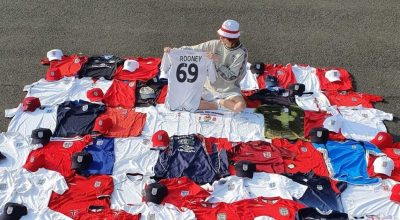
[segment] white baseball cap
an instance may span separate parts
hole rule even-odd
[[[123,70],[126,70],[132,72],[136,70],[138,67],[139,69],[139,64],[136,60],[130,59],[129,59],[125,61],[124,64]]]
[[[217,32],[219,35],[228,38],[238,38],[240,37],[239,24],[237,21],[233,20],[227,20],[225,21],[224,21],[221,27]]]
[[[58,49],[54,49],[47,52],[47,57],[49,61],[56,60],[61,60],[63,55],[63,54],[62,50]]]
[[[326,72],[325,75],[325,76],[330,82],[341,81],[340,78],[340,72],[337,70],[330,70]]]
[[[376,158],[373,164],[375,173],[384,174],[388,176],[391,176],[391,174],[394,168],[394,163],[392,159],[386,156],[383,156]]]

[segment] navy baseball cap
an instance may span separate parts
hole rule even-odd
[[[254,173],[256,170],[256,164],[246,161],[239,161],[239,162],[235,164],[235,168],[236,176],[243,177],[245,177],[252,178]]]
[[[90,164],[93,162],[93,158],[91,154],[87,152],[76,152],[72,157],[71,169],[85,170],[89,168]]]
[[[16,203],[9,202],[5,204],[3,212],[0,216],[0,220],[15,220],[19,219],[23,216],[24,216],[28,214],[26,206]]]
[[[304,84],[296,83],[294,84],[290,84],[288,87],[290,93],[295,95],[302,96],[304,94],[305,90],[305,86]]]
[[[46,128],[37,128],[32,131],[31,136],[32,139],[31,144],[40,144],[45,145],[49,142],[52,135],[52,131],[50,129]]]
[[[265,69],[265,64],[262,62],[256,62],[252,64],[251,63],[250,69],[252,73],[256,74],[260,74],[264,73]]]
[[[145,201],[150,202],[156,203],[157,204],[161,204],[163,200],[167,195],[168,194],[168,190],[166,186],[160,183],[150,183],[145,189]]]
[[[310,133],[311,142],[313,143],[322,144],[326,144],[329,138],[329,130],[325,128],[313,128]]]

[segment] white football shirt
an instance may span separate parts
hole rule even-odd
[[[194,123],[190,123],[190,129],[189,129],[191,133],[197,133],[202,135],[205,137],[210,137],[229,138],[230,132],[230,125],[232,118],[229,113],[228,116],[225,111],[219,110],[198,110],[192,114],[193,122]]]
[[[111,208],[118,210],[122,209],[126,205],[142,204],[143,192],[146,185],[154,181],[149,178],[149,176],[145,176],[137,174],[130,175],[126,173],[123,174],[113,175],[114,190],[111,196]]]
[[[364,216],[369,215],[380,217],[379,219],[400,219],[400,205],[397,203],[390,200],[391,192],[394,185],[399,183],[395,181],[390,179],[385,179],[380,182],[372,184],[362,185],[358,185],[348,184],[348,185],[345,191],[341,193],[341,198],[344,210],[344,212],[354,217],[360,217]]]
[[[296,79],[296,83],[300,83],[305,85],[305,92],[307,92],[320,93],[321,91],[320,83],[316,74],[316,69],[312,67],[308,66],[302,67],[304,66],[293,65],[292,67],[292,71]]]
[[[230,177],[223,178],[214,182],[212,185],[212,191],[211,195],[207,199],[208,202],[216,203],[217,202],[221,202],[230,203],[241,200],[246,199],[252,198],[252,197],[247,189],[246,190],[245,184],[246,178],[235,176],[228,176]]]
[[[25,169],[21,168],[10,172],[13,172],[12,176],[8,176],[11,180],[4,179],[0,180],[0,182],[6,181],[11,181],[15,185],[13,188],[13,193],[11,197],[7,202],[13,202],[23,204],[33,210],[38,211],[42,210],[48,207],[51,195],[53,191],[58,194],[63,194],[67,189],[68,191],[68,186],[64,178],[60,173],[42,168],[39,169],[35,172],[30,172]]]
[[[262,114],[250,112],[242,111],[244,112],[237,113],[229,112],[231,119],[229,131],[230,135],[229,134],[228,140],[232,142],[244,142],[260,140],[265,140],[264,134],[265,132],[264,121],[264,117]]]
[[[138,205],[124,206],[124,210],[129,213],[134,214],[141,214],[141,220],[167,220],[171,219],[178,220],[192,220],[196,219],[195,215],[193,211],[185,208],[179,209],[173,205],[168,203],[161,205],[150,202],[147,203],[139,204]]]
[[[250,68],[251,64],[249,63],[247,63],[246,68],[246,72],[244,77],[241,81],[239,85],[241,90],[255,90],[259,89],[259,87],[257,79],[258,75],[251,72]]]
[[[327,97],[321,92],[317,93],[311,94],[304,94],[301,96],[295,96],[295,99],[296,103],[301,109],[311,111],[327,111],[330,105],[330,103]]]
[[[198,52],[193,50],[171,49],[170,53],[164,53],[161,64],[161,71],[167,73],[168,77],[168,89],[165,104],[168,109],[173,110],[180,110],[193,112],[198,109],[204,84],[207,78],[212,82],[215,82],[216,78],[216,71],[212,60],[207,57],[207,53],[203,52]]]
[[[114,175],[126,173],[126,172],[133,173],[139,173],[145,175],[154,175],[154,167],[158,159],[159,151],[155,150],[151,150],[152,146],[151,138],[140,136],[141,137],[117,138],[114,139],[114,147],[115,161],[113,169],[113,173]]]
[[[20,220],[72,220],[71,218],[63,214],[52,210],[48,208],[45,208],[45,209],[38,211],[36,211],[28,209],[28,214],[24,216],[21,217]]]
[[[340,106],[341,107],[333,106],[328,109],[329,113],[333,116],[326,118],[323,124],[325,128],[329,130],[337,133],[340,131],[345,138],[360,141],[370,141],[380,132],[388,132],[383,121],[386,120],[393,120],[393,116],[391,113],[387,113],[377,109],[369,108],[365,108],[361,106],[350,107]]]
[[[29,145],[29,139],[16,132],[9,132],[5,133],[0,133],[0,151],[6,158],[0,161],[0,171],[5,169],[10,170],[14,170],[20,168],[24,165],[27,158],[32,149],[34,151],[34,145]]]
[[[253,198],[260,197],[260,196],[267,197],[280,197],[286,199],[292,200],[293,197],[297,199],[301,198],[307,189],[307,186],[298,183],[282,175],[278,174],[259,172],[255,172],[252,179],[248,179],[245,183],[247,189]]]
[[[68,100],[68,96],[69,90],[73,85],[73,81],[75,80],[75,77],[65,77],[61,79],[56,81],[48,81],[44,79],[41,79],[38,81],[29,85],[26,85],[23,90],[27,92],[26,98],[31,96],[39,98],[42,106],[50,106],[63,103]]]
[[[103,78],[101,78],[95,81],[90,77],[84,77],[80,79],[78,78],[74,79],[70,88],[69,89],[67,98],[69,101],[82,100],[89,102],[91,101],[87,98],[87,91],[94,88],[100,88],[103,92],[105,95],[113,82],[112,80],[107,80]]]
[[[57,122],[57,111],[58,105],[52,106],[44,106],[36,109],[35,111],[31,112],[28,111],[24,112],[21,103],[17,108],[13,109],[7,109],[5,116],[9,118],[13,117],[8,127],[8,132],[18,132],[25,136],[30,136],[33,130],[39,128],[47,128],[54,132]]]

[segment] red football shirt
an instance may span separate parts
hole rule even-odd
[[[62,60],[54,60],[50,61],[46,60],[42,60],[42,62],[41,63],[45,65],[49,64],[49,67],[47,71],[48,72],[56,70],[59,70],[62,76],[73,76],[77,74],[77,73],[87,61],[89,57],[77,55],[70,55],[68,56],[64,56],[63,55]]]
[[[278,81],[278,86],[287,89],[290,84],[293,84],[297,82],[295,76],[292,71],[292,65],[290,64],[285,65],[287,66],[283,66],[282,64],[276,65],[278,64],[269,64],[265,65],[265,70],[263,74],[261,74],[257,77],[257,81],[260,89],[262,88],[266,88],[266,85],[265,80],[268,74],[276,77]]]
[[[241,218],[242,220],[253,219],[262,216],[266,216],[281,220],[290,220],[295,219],[296,214],[298,210],[305,207],[305,206],[299,203],[292,200],[283,199],[279,197],[270,198],[264,197],[260,197],[253,199],[247,199],[236,202],[232,204]]]
[[[328,91],[344,91],[351,90],[353,89],[351,76],[347,70],[342,68],[331,68],[333,69],[325,68],[317,68],[316,74],[317,74],[320,84],[321,90]],[[337,81],[331,82],[327,79],[325,75],[328,70],[335,70],[339,71],[340,75],[340,81]]]
[[[75,218],[75,219],[80,220],[138,220],[140,219],[140,215],[133,215],[122,210],[118,211],[110,209],[102,209],[98,211],[96,210],[86,210],[86,212],[80,212]]]
[[[183,206],[191,210],[195,213],[197,220],[219,220],[223,219],[230,220],[239,220],[240,218],[239,214],[237,213],[236,212],[235,207],[231,204],[224,203],[222,202],[218,203],[198,202],[193,202],[189,203],[189,202]]]
[[[361,93],[352,91],[346,92],[341,92],[331,91],[325,93],[326,96],[332,105],[343,106],[356,106],[361,105],[364,107],[369,108],[373,108],[373,104],[377,102],[383,101],[383,97],[381,96],[365,93]]]
[[[136,88],[136,81],[129,81],[113,80],[113,82],[109,89],[107,91],[102,100],[104,104],[108,107],[119,107],[130,108],[134,107],[136,98],[135,92]]]
[[[309,136],[309,134],[313,128],[323,127],[323,123],[327,117],[332,116],[326,112],[322,111],[321,112],[309,111],[304,111],[304,135],[307,139]],[[335,140],[342,141],[346,139],[341,133],[330,132],[329,136],[329,140]]]
[[[59,195],[55,193],[52,193],[49,204],[49,208],[53,210],[61,213],[75,219],[81,212],[86,213],[90,206],[101,206],[105,209],[110,209],[110,203],[109,199],[113,191],[113,181],[112,177],[105,175],[94,175],[86,178],[82,176],[76,175],[68,181],[69,190],[63,194]]]
[[[160,58],[149,57],[147,58],[137,57],[139,58],[132,58],[135,60],[139,63],[139,68],[132,72],[124,70],[123,69],[123,65],[119,66],[116,71],[114,78],[115,79],[121,80],[136,81],[136,80],[147,81],[157,76],[157,75],[159,71],[159,67],[161,60]]]
[[[249,161],[256,164],[256,171],[260,172],[275,173],[279,174],[284,173],[285,169],[284,158],[289,159],[293,159],[297,155],[293,152],[284,148],[273,147],[270,143],[263,141],[250,141],[252,142],[240,143],[235,146],[235,147],[228,151],[228,156],[230,161],[236,162],[243,161]],[[230,171],[233,176],[235,174],[233,165],[230,165]]]
[[[92,141],[92,137],[89,135],[82,137],[84,138],[65,140],[55,140],[51,141],[47,144],[41,148],[31,151],[28,157],[24,166],[28,170],[34,172],[41,168],[45,168],[51,170],[57,171],[66,178],[70,177],[75,174],[75,171],[71,169],[71,158],[74,153],[80,152]]]
[[[106,118],[110,118],[112,121],[112,127],[107,131],[102,133],[104,136],[111,137],[125,137],[140,136],[145,124],[146,118],[146,113],[136,112],[130,108],[128,109],[117,107],[118,108],[108,107],[104,113],[97,118],[95,124],[99,120]],[[94,128],[93,131],[97,131]]]
[[[168,84],[167,84],[163,86],[158,97],[157,98],[156,102],[158,103],[156,104],[164,104],[165,102],[166,97],[168,89]]]
[[[187,177],[179,177],[181,178],[164,179],[159,182],[163,184],[167,187],[168,191],[168,195],[164,198],[163,203],[169,203],[174,205],[179,208],[183,206],[186,201],[202,201],[206,199],[211,194],[195,183]]]
[[[229,142],[227,138],[223,138],[207,137],[209,138],[204,138],[205,145],[209,154],[213,153],[212,152],[212,147],[215,146],[217,147],[218,151],[223,150],[229,150],[233,147],[231,143]]]

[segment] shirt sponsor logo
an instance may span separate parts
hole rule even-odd
[[[99,140],[96,142],[96,145],[100,146],[98,145],[103,145],[104,143],[104,141],[103,140]]]
[[[284,216],[288,216],[289,214],[289,210],[288,209],[284,207],[280,207],[279,210],[280,215]]]
[[[189,145],[181,145],[178,147],[178,151],[187,153],[191,153],[195,152],[195,148],[193,146]]]

